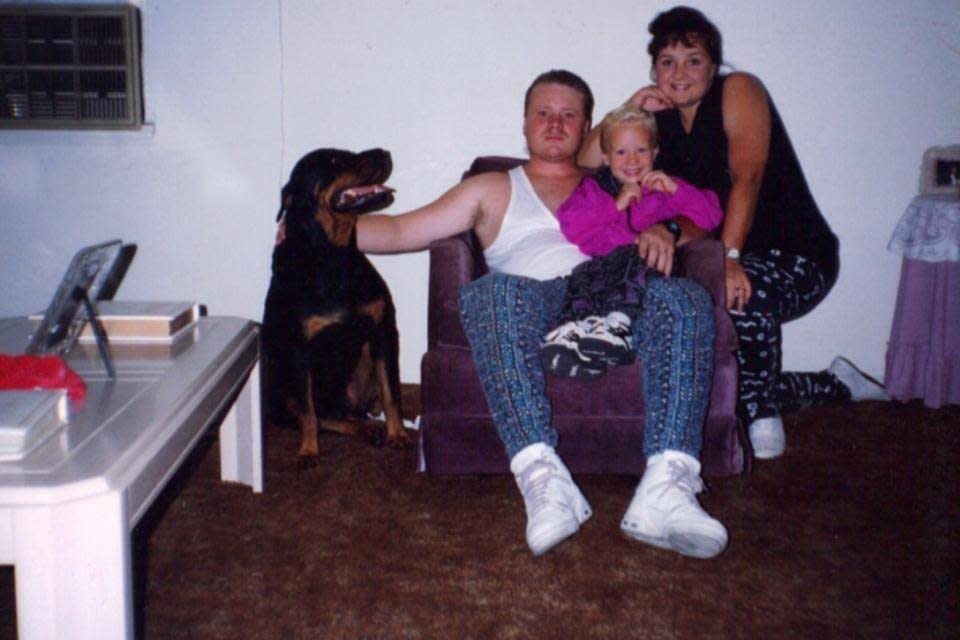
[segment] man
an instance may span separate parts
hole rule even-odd
[[[550,71],[536,78],[525,95],[523,131],[530,155],[529,162],[507,173],[486,173],[464,180],[431,204],[401,215],[369,215],[358,219],[357,246],[368,253],[391,253],[424,249],[434,240],[472,229],[480,240],[491,273],[461,289],[461,315],[487,401],[506,449],[528,514],[527,541],[534,554],[542,554],[577,531],[593,512],[555,451],[557,434],[550,424],[550,406],[544,394],[544,375],[536,356],[541,337],[556,319],[564,298],[564,276],[587,258],[562,236],[554,214],[584,176],[575,159],[590,127],[594,99],[584,80],[567,71]],[[722,524],[704,512],[694,496],[702,489],[698,461],[713,365],[713,324],[710,297],[698,286],[681,278],[658,278],[651,283],[644,298],[644,312],[634,328],[635,343],[644,365],[644,391],[648,413],[644,439],[648,466],[620,526],[632,538],[695,557],[713,557],[725,548],[728,534]],[[650,266],[668,273],[674,250],[674,235],[657,224],[637,238],[638,250]]]
[[[576,163],[577,154],[591,126],[593,98],[588,85],[576,75],[565,71],[551,71],[538,76],[525,95],[523,130],[530,156],[524,170],[542,203],[553,213],[584,177],[584,172]],[[367,253],[393,253],[426,249],[430,242],[472,229],[484,248],[489,247],[497,237],[511,195],[510,182],[506,174],[490,172],[464,180],[434,202],[402,215],[370,215],[360,218],[357,225],[359,248]],[[654,227],[638,239],[638,249],[652,267],[667,272],[672,262],[675,244],[673,235],[664,227]],[[697,227],[682,218],[677,220],[685,234],[696,234]],[[578,256],[577,263],[586,259],[574,247],[570,254]]]

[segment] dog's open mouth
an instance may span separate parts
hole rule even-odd
[[[394,190],[381,184],[355,186],[338,191],[333,198],[333,208],[338,211],[348,212],[367,211],[377,210],[390,205],[393,201]]]

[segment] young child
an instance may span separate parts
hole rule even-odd
[[[539,353],[544,370],[563,377],[593,378],[603,374],[607,366],[631,363],[635,356],[631,325],[640,312],[647,278],[661,275],[649,269],[638,254],[635,242],[638,234],[656,223],[663,223],[679,238],[679,229],[672,219],[683,215],[704,230],[713,230],[721,222],[723,213],[715,192],[695,188],[681,179],[653,169],[658,143],[656,121],[650,112],[625,104],[606,115],[601,124],[601,148],[605,166],[594,175],[586,177],[556,213],[563,234],[584,253],[596,258],[578,266],[570,275],[561,324],[545,336]]]

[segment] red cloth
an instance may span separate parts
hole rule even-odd
[[[66,388],[71,401],[79,405],[84,400],[87,390],[84,380],[76,373],[69,368],[62,358],[55,356],[42,356],[22,355],[12,356],[0,354],[0,390],[29,389],[41,388],[46,389]]]

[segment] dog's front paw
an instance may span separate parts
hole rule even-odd
[[[413,438],[410,432],[404,428],[400,428],[399,430],[389,434],[387,437],[387,443],[389,447],[399,449],[412,447],[413,443]]]
[[[299,454],[297,458],[297,468],[300,470],[308,470],[315,469],[319,464],[319,456],[315,454]]]
[[[373,447],[382,448],[387,440],[386,430],[381,422],[367,423],[367,439]]]

